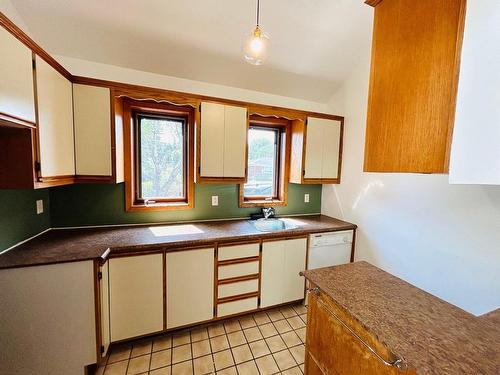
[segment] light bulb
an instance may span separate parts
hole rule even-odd
[[[267,56],[269,37],[257,26],[250,35],[248,35],[246,39],[243,47],[244,57],[247,62],[254,65],[261,65]]]

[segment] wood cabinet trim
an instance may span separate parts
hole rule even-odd
[[[237,264],[248,263],[255,262],[259,260],[259,256],[254,256],[252,257],[240,258],[218,261],[218,265],[221,267]]]
[[[370,6],[375,7],[384,0],[365,0],[365,4],[366,4]]]

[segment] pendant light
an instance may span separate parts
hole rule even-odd
[[[256,22],[256,26],[254,30],[249,34],[245,40],[243,48],[244,57],[247,62],[253,65],[262,65],[268,53],[268,48],[269,38],[262,30],[259,25],[260,7],[260,0],[257,0]]]

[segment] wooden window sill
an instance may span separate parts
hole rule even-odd
[[[288,205],[286,200],[242,200],[239,205],[241,208],[262,207],[269,207],[284,206]]]
[[[157,203],[145,205],[143,204],[134,204],[128,207],[127,208],[127,212],[140,212],[161,211],[178,210],[193,209],[193,203],[185,202],[169,202],[167,203]]]

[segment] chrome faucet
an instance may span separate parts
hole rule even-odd
[[[262,212],[264,216],[265,219],[267,219],[271,217],[274,217],[276,212],[275,213],[275,209],[272,207],[265,207],[267,208],[262,208]]]

